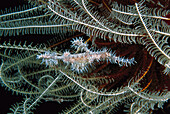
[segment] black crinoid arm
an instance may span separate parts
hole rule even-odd
[[[47,112],[51,114],[55,113],[74,114],[88,113],[95,114],[131,113],[129,114],[165,113],[169,113],[170,83],[170,38],[170,7],[169,0],[78,0],[14,0],[12,1],[6,0],[1,7],[0,18],[0,53],[1,61],[0,70],[1,98],[6,101],[1,103],[4,107],[0,113],[30,114],[28,113],[42,114]]]

